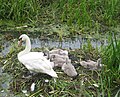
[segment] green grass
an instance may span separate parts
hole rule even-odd
[[[5,19],[5,20],[7,19],[15,21],[19,23],[22,23],[30,20],[31,19],[36,19],[39,13],[38,10],[40,10],[40,2],[39,2],[36,0],[9,0],[11,1],[5,0],[4,1],[2,0],[0,2],[0,8],[1,16],[0,14],[1,19]]]
[[[70,51],[70,55],[72,56],[72,63],[75,64],[77,63],[76,69],[79,74],[78,78],[72,81],[70,78],[61,71],[61,69],[56,69],[57,72],[61,72],[63,73],[57,73],[59,77],[55,84],[54,80],[43,74],[37,75],[29,79],[22,79],[22,76],[28,71],[23,65],[19,63],[17,57],[16,59],[17,54],[21,49],[17,49],[16,43],[7,55],[6,58],[0,57],[1,64],[4,68],[4,71],[13,76],[13,81],[10,85],[10,90],[16,95],[24,95],[21,91],[24,89],[28,90],[28,94],[32,97],[34,96],[38,96],[42,95],[46,97],[73,97],[77,96],[78,97],[82,96],[89,97],[93,96],[98,97],[105,96],[110,97],[119,95],[120,75],[120,40],[117,39],[115,34],[115,32],[113,36],[110,32],[109,42],[108,46],[102,48],[101,52],[98,51],[98,48],[94,49],[91,44],[91,40],[88,40],[87,44],[80,49]],[[10,1],[6,0],[0,0],[0,15],[1,19],[0,22],[0,26],[7,26],[14,27],[19,23],[33,25],[32,27],[46,26],[40,29],[41,34],[45,34],[47,38],[50,35],[59,38],[60,41],[62,41],[64,37],[75,36],[76,33],[81,34],[87,34],[92,33],[91,29],[93,29],[95,33],[102,32],[107,33],[106,28],[118,25],[120,20],[119,16],[120,12],[120,0],[58,0],[51,2],[54,0],[17,0],[19,1],[13,0]],[[97,59],[101,56],[102,58],[102,62],[105,66],[102,71],[89,71],[81,67],[79,64],[80,57],[84,60],[89,59]],[[29,88],[33,81],[37,84],[36,88],[34,92],[30,92]],[[49,83],[44,82],[45,79],[50,79]],[[63,25],[58,28],[57,27],[59,23]],[[96,87],[92,84],[96,84],[100,87]],[[83,79],[84,81],[83,86],[82,83]],[[101,28],[105,28],[105,30]],[[41,51],[41,49],[38,50]]]
[[[71,25],[74,24],[78,24],[80,27],[80,25],[87,26],[94,26],[94,24],[97,20],[100,24],[105,25],[107,25],[112,26],[110,25],[115,25],[117,21],[119,18],[118,14],[119,12],[120,6],[119,8],[120,4],[120,1],[118,0],[105,0],[107,1],[101,0],[96,0],[98,1],[90,0],[79,0],[81,1],[75,0],[67,0],[69,1],[60,0],[60,2],[58,4],[57,9],[58,7],[58,12],[62,13],[61,14],[61,20],[63,21],[67,21],[67,24]]]
[[[96,22],[98,22],[100,26],[101,25],[110,26],[114,26],[117,24],[118,24],[119,19],[120,1],[118,0],[96,0],[98,1],[90,0],[79,0],[81,1],[75,0],[66,0],[68,1],[62,0],[56,0],[58,1],[50,0],[41,0],[43,1],[35,0],[18,0],[20,1],[13,0],[9,1],[5,0],[3,1],[1,0],[0,3],[0,10],[1,14],[0,15],[1,19],[6,20],[12,20],[21,23],[25,23],[27,22],[34,23],[32,22],[37,23],[34,21],[45,21],[43,22],[47,21],[42,19],[47,16],[47,20],[53,22],[53,21],[56,22],[57,21],[66,23],[68,25],[76,25],[84,27],[85,26],[92,27],[90,28],[94,27]]]
[[[106,72],[103,70],[101,77],[102,77],[102,80],[101,80],[104,85],[103,84],[104,89],[106,86],[106,91],[109,91],[107,92],[109,96],[110,97],[111,97],[112,92],[116,89],[115,86],[118,87],[119,87],[120,81],[120,41],[118,38],[117,40],[117,35],[114,33],[110,33],[110,37],[108,45],[106,47],[102,47],[105,49],[102,49],[102,56],[103,62],[107,68]],[[116,92],[116,94],[118,90],[119,92],[119,88]],[[114,87],[113,89],[111,88]]]
[[[117,40],[117,35],[114,33],[110,33],[110,39],[109,40],[110,42],[106,48],[105,46],[105,49],[103,51],[104,62],[108,67],[110,69],[116,69],[114,70],[119,71],[120,69],[120,41],[118,38]]]

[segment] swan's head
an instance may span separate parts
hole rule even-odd
[[[18,45],[21,46],[23,41],[25,41],[29,38],[26,34],[22,34],[19,38]]]

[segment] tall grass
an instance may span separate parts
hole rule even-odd
[[[114,33],[111,34],[110,32],[111,36],[110,34],[110,42],[107,47],[106,46],[103,52],[104,63],[108,66],[108,68],[112,69],[116,69],[117,71],[120,70],[120,40],[118,40],[116,34]]]
[[[38,17],[41,16],[45,15],[47,14],[42,14],[48,10],[48,11],[47,15],[53,13],[54,13],[55,17],[59,17],[62,22],[67,22],[68,26],[69,25],[77,24],[79,26],[85,26],[94,27],[94,23],[98,22],[98,23],[110,26],[112,25],[112,26],[116,24],[119,19],[120,1],[118,0],[55,0],[57,1],[51,0],[9,0],[11,1],[5,0],[0,0],[0,15],[1,19],[8,19],[21,22],[25,22],[29,20],[35,20],[42,19]],[[45,10],[44,8],[45,6]],[[49,18],[51,18],[50,16]]]
[[[104,48],[103,50],[102,48],[102,55],[103,63],[105,64],[106,68],[106,70],[105,68],[100,76],[102,77],[100,77],[101,79],[101,84],[104,84],[100,87],[105,89],[100,89],[105,91],[102,92],[106,92],[107,90],[108,95],[113,94],[112,92],[115,90],[115,87],[119,87],[120,81],[119,83],[120,77],[120,40],[117,39],[117,35],[114,33],[110,33],[111,35],[110,34],[109,44],[105,47]],[[119,91],[118,89],[117,91]]]
[[[60,11],[62,15],[61,16],[61,20],[63,21],[67,21],[68,25],[75,24],[86,26],[93,26],[93,24],[97,21],[102,24],[110,26],[112,25],[112,26],[116,24],[117,20],[118,18],[119,20],[120,1],[118,0],[78,0],[80,1],[76,0],[70,0],[64,1],[66,0],[60,0],[59,5],[57,3],[58,7],[57,5],[58,9],[58,11]]]
[[[0,17],[3,19],[8,19],[13,20],[19,22],[25,22],[25,21],[30,19],[34,19],[38,16],[39,12],[38,12],[40,9],[40,2],[37,0],[9,0],[11,1],[6,0],[2,1],[4,0],[0,0],[0,14],[1,12]]]

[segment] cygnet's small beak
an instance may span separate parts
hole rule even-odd
[[[22,40],[19,40],[18,42],[18,46],[21,46],[22,44]]]

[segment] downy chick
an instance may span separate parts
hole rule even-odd
[[[65,72],[68,76],[73,77],[77,76],[77,74],[76,70],[72,64],[71,65],[71,60],[70,59],[66,59],[66,63],[63,64],[62,69],[64,72],[64,74]]]

